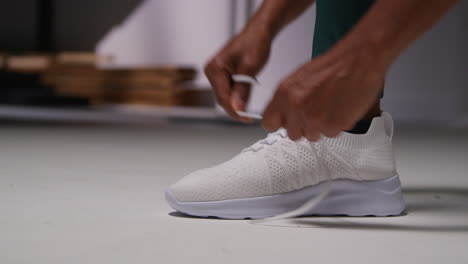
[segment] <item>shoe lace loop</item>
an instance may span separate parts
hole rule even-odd
[[[285,138],[287,137],[287,133],[285,129],[279,129],[279,130],[273,133],[268,134],[268,135],[265,139],[260,140],[251,146],[243,150],[243,152],[254,151],[252,152],[257,152],[264,148],[266,146],[270,146],[274,144],[280,140]]]

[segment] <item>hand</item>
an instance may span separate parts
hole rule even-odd
[[[233,39],[209,62],[205,68],[205,73],[213,87],[218,102],[233,119],[245,122],[252,122],[247,118],[242,118],[235,111],[244,111],[250,95],[250,88],[248,84],[233,83],[231,77],[234,74],[243,74],[255,77],[268,61],[272,42],[272,38],[266,33],[259,29],[252,28],[248,28]]]
[[[356,122],[360,120],[375,101],[381,91],[387,67],[385,63],[379,63],[378,52],[373,52],[373,48],[365,47],[353,47],[344,49],[335,49],[305,64],[282,82],[264,113],[263,125],[266,130],[274,131],[283,126],[288,132],[289,137],[294,141],[304,137],[312,141],[318,141],[322,135],[329,137],[335,137],[343,131],[352,129]]]

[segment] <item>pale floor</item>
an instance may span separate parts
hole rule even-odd
[[[213,165],[229,158],[264,135],[258,127],[249,127],[178,122],[174,124],[156,126],[84,125],[13,123],[0,123],[0,264],[19,263],[49,264],[60,263],[114,263],[205,263],[468,263],[468,130],[432,129],[397,126],[395,145],[399,170],[405,189],[408,211],[406,216],[386,218],[348,218],[310,217],[258,225],[243,221],[187,218],[173,213],[163,200],[163,190],[182,176],[196,169]]]

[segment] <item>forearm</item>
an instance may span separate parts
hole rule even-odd
[[[378,0],[374,5],[356,26],[345,38],[336,45],[335,51],[348,51],[354,47],[365,47],[372,51],[378,61],[384,68],[388,68],[399,55],[414,41],[430,28],[458,1],[456,0]]]
[[[314,0],[264,0],[261,6],[249,22],[246,27],[246,29],[253,28],[256,30],[260,30],[265,33],[269,34],[273,38],[287,25],[298,17],[309,7],[316,1]]]

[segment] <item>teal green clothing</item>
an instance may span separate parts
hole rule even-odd
[[[312,58],[318,56],[326,52],[348,33],[359,21],[371,7],[376,0],[316,0],[316,22],[315,27]],[[382,92],[380,96],[382,98],[384,93]]]
[[[337,42],[344,37],[369,9],[371,7],[375,0],[316,0],[316,21],[313,48],[313,57],[321,55],[328,50]]]

